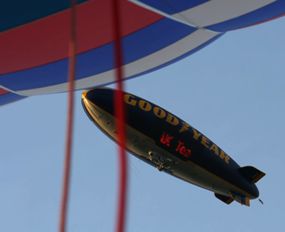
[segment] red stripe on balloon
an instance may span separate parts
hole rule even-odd
[[[0,95],[3,95],[9,93],[7,90],[0,88]]]
[[[68,57],[68,44],[70,32],[69,19],[70,9],[68,9],[25,25],[14,28],[0,34],[0,74],[4,74],[13,72],[38,66]],[[90,1],[81,4],[76,7],[77,15],[77,53],[84,52],[111,42],[113,40],[112,31],[111,0],[102,0],[100,1]],[[161,16],[135,5],[127,0],[119,0],[122,10],[122,21],[125,22],[122,28],[122,37],[146,27],[162,18]]]

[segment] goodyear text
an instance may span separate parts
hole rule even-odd
[[[194,140],[198,141],[201,144],[207,149],[217,156],[226,163],[229,164],[230,160],[230,158],[225,152],[209,139],[197,130],[192,127],[184,121],[180,120],[175,116],[171,114],[165,110],[157,106],[156,106],[145,100],[141,99],[129,94],[125,94],[124,96],[124,100],[126,104],[136,107],[143,111],[149,112],[153,114],[158,118],[162,120],[164,120],[168,123],[173,126],[178,127],[179,133],[191,132]],[[181,143],[177,148],[180,152],[180,150],[184,152],[184,148],[182,142]]]

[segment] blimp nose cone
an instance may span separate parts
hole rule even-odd
[[[106,89],[101,89],[97,88],[95,89],[87,90],[83,91],[82,95],[82,99],[85,100],[89,101],[96,105],[100,103],[104,97],[104,94],[105,96],[107,92],[110,92]]]
[[[88,92],[90,91],[83,91],[81,97],[81,99],[82,105],[86,113],[91,121],[97,122],[98,118],[99,118],[98,111],[96,106],[97,105],[93,103],[88,96]]]
[[[113,114],[113,98],[114,92],[112,89],[102,88],[97,88],[95,89],[83,91],[82,95],[81,96],[82,100],[82,104],[87,114],[93,121],[99,117],[99,113],[98,112],[103,110],[105,112],[109,112],[107,113]]]
[[[82,94],[82,101],[87,103],[88,102],[94,106],[99,107],[104,110],[109,112],[112,113],[113,109],[113,100],[114,92],[112,89],[102,88],[95,88],[95,89],[84,91]]]
[[[88,92],[87,90],[86,90],[82,92],[81,97],[82,100],[85,100]]]

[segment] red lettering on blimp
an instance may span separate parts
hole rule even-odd
[[[188,148],[186,146],[184,142],[179,140],[177,145],[175,149],[175,150],[177,153],[185,158],[189,158],[191,155],[191,150]],[[168,147],[170,147],[172,146],[171,142],[174,140],[174,136],[172,136],[165,132],[164,131],[160,138],[160,143]],[[176,144],[176,142],[173,143]]]
[[[186,147],[184,143],[185,142],[179,141],[177,147],[176,146],[176,151],[186,158],[189,158],[191,155],[191,150]]]
[[[174,137],[169,135],[170,134],[165,133],[164,132],[160,138],[160,142],[165,145],[169,147],[170,147],[171,144],[170,144]]]

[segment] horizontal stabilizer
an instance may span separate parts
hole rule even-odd
[[[250,198],[246,196],[233,192],[231,192],[231,194],[234,200],[238,202],[243,205],[250,206]]]
[[[252,183],[256,183],[258,181],[264,176],[265,176],[265,172],[264,174],[263,172],[259,170],[254,167],[250,166],[247,166],[239,168],[239,172],[250,182]]]
[[[233,199],[233,198],[226,196],[216,193],[215,192],[215,197],[227,204],[228,204],[232,203]]]

